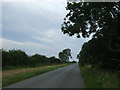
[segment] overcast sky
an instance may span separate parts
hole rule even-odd
[[[64,35],[61,31],[61,24],[63,23],[63,19],[65,16],[67,12],[65,8],[66,6],[66,0],[41,0],[38,2],[2,2],[2,23],[0,22],[0,28],[2,24],[2,37],[1,39],[0,37],[0,42],[2,39],[2,47],[0,44],[0,48],[11,49],[20,49],[25,51],[28,55],[32,55],[36,53],[37,53],[48,56],[48,57],[53,56],[54,56],[58,57],[58,53],[64,49],[69,48],[72,50],[72,54],[73,58],[72,60],[76,60],[76,56],[79,52],[81,50],[81,46],[82,46],[84,42],[88,41],[88,39],[78,39],[75,37],[69,37],[68,35]]]

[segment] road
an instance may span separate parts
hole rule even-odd
[[[80,70],[79,69],[78,64],[74,64],[70,65],[54,70],[40,75],[27,79],[11,85],[4,88],[85,88],[83,80],[81,76]]]

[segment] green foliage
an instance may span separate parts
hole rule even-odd
[[[63,61],[68,62],[70,57],[71,58],[72,58],[71,54],[71,50],[69,49],[65,49],[57,55],[59,56],[59,57],[61,61]]]
[[[80,66],[81,73],[83,77],[84,81],[86,85],[86,88],[113,88],[117,89],[119,87],[118,84],[119,84],[118,80],[119,78],[118,77],[118,73],[117,72],[113,72],[102,70],[97,69],[97,70],[90,67],[88,66],[90,65],[83,65],[85,66]]]
[[[36,70],[22,73],[16,74],[14,74],[11,76],[6,77],[2,79],[2,87],[9,85],[22,80],[35,76],[43,73],[57,69],[65,66],[69,65],[69,63],[65,63],[67,64],[54,65],[50,67],[47,67],[43,69],[37,69],[38,67],[34,67],[36,68]],[[3,73],[4,73],[4,72],[3,71]]]
[[[11,65],[13,66],[18,65],[27,65],[28,61],[28,57],[26,53],[24,51],[18,50],[13,50],[5,51],[7,50],[2,50],[2,63],[3,67],[8,65],[12,66]]]
[[[88,42],[84,44],[81,51],[77,56],[77,57],[80,61],[81,64],[90,64],[94,67],[99,67],[107,69],[111,69],[118,70],[120,66],[120,57],[119,58],[120,52],[120,32],[119,28],[120,22],[120,1],[118,2],[99,2],[101,3],[95,2],[77,2],[79,3],[73,2],[68,2],[67,5],[66,9],[69,11],[65,18],[61,28],[63,33],[66,34],[68,34],[70,36],[76,35],[78,38],[83,37],[85,38],[90,36],[92,33],[93,37],[89,42]]]
[[[106,26],[110,26],[109,25],[114,28],[117,25],[119,25],[117,21],[120,19],[118,19],[119,17],[120,11],[119,11],[120,6],[120,2],[98,2],[100,3],[96,2],[78,2],[80,3],[73,2],[75,3],[68,2],[67,5],[66,9],[69,11],[65,18],[64,17],[64,21],[61,28],[63,33],[66,34],[68,34],[70,36],[77,35],[78,38],[82,36],[82,37],[86,38],[84,37],[88,37],[91,35],[89,34],[95,33],[96,36],[100,36],[103,35],[103,30],[104,28],[109,28]],[[104,30],[104,32],[108,32],[108,30],[106,30],[108,29]],[[114,23],[114,27],[110,25],[113,25]]]
[[[58,58],[52,57],[49,58],[43,55],[36,54],[31,56],[28,56],[24,51],[18,50],[9,50],[9,51],[2,49],[2,63],[3,69],[10,69],[17,68],[18,66],[18,68],[22,66],[23,67],[31,67],[32,65],[32,67],[45,65],[56,64],[60,64],[61,62]]]
[[[78,63],[76,61],[72,61],[72,63]]]
[[[91,64],[93,67],[100,68],[108,69],[117,70],[119,69],[119,67],[118,63],[120,63],[119,57],[115,56],[114,53],[116,52],[111,51],[111,49],[109,48],[107,43],[103,40],[99,38],[100,39],[94,38],[88,42],[84,44],[83,44],[81,52],[79,54],[80,58],[79,56],[79,60],[80,64],[84,65],[85,64]]]
[[[39,66],[41,64],[46,64],[47,62],[47,60],[48,58],[42,55],[36,54],[32,56],[29,56],[29,60],[28,65],[33,66]]]
[[[57,58],[54,57],[54,56],[49,58],[49,62],[47,63],[52,63],[50,64],[54,63],[58,64],[62,62]]]

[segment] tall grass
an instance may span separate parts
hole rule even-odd
[[[63,67],[70,64],[71,63],[69,63],[65,64],[54,65],[48,66],[43,66],[31,68],[20,68],[22,69],[18,68],[20,69],[6,70],[2,72],[3,73],[2,82],[2,87],[9,85],[22,80],[35,76],[49,71],[57,69],[61,67]]]
[[[92,68],[87,65],[85,66],[80,66],[80,68],[82,75],[84,79],[84,81],[86,85],[87,88],[118,88],[118,85],[120,82],[118,82],[119,77],[118,79],[118,73],[116,72],[112,72],[103,70],[95,69]]]

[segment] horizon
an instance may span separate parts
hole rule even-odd
[[[71,51],[73,58],[70,60],[73,61],[79,61],[75,59],[78,53],[79,53],[84,42],[86,42],[91,38],[82,38],[78,39],[78,38],[74,36],[72,37],[67,36],[69,35],[64,35],[61,31],[61,25],[63,22],[64,17],[66,16],[67,12],[65,8],[67,4],[68,3],[64,0],[60,0],[56,1],[50,0],[43,0],[40,2],[3,2],[2,5],[2,38],[0,38],[1,42],[2,40],[2,44],[1,48],[4,48],[8,50],[11,49],[19,49],[25,51],[27,55],[32,55],[36,53],[38,53],[42,55],[46,55],[47,57],[54,56],[58,58],[58,53],[67,48],[71,49]],[[59,1],[59,6],[58,4]]]

